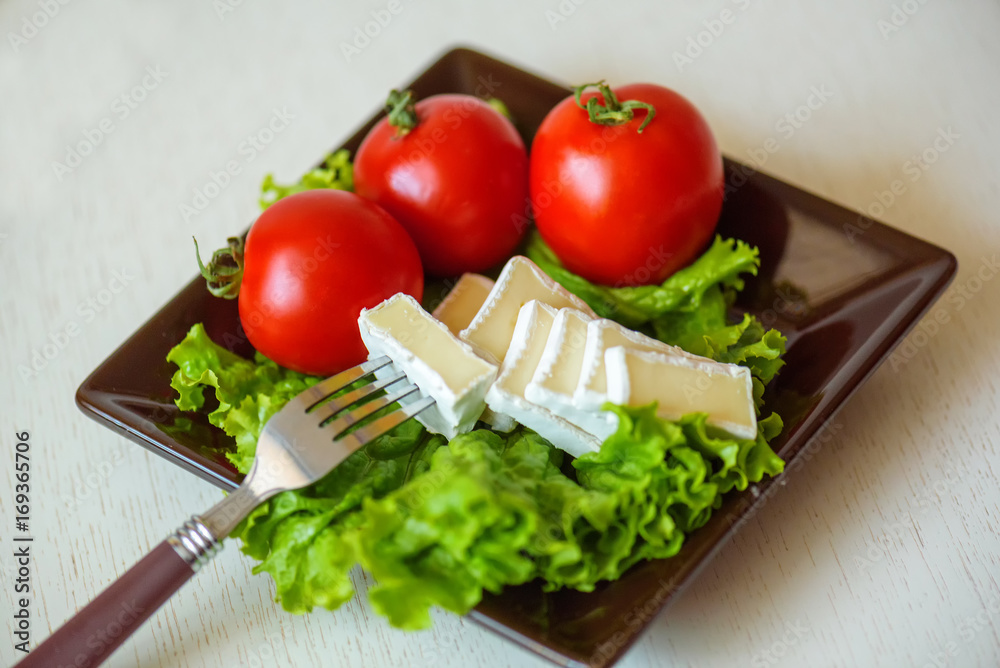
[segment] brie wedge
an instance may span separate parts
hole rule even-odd
[[[512,431],[516,428],[517,424],[516,420],[511,416],[501,413],[496,412],[487,405],[479,419],[487,424],[496,431],[503,433],[507,433]]]
[[[612,347],[605,352],[607,375],[607,396],[612,403],[636,407],[658,401],[657,415],[663,419],[675,420],[688,413],[708,413],[707,423],[724,430],[739,439],[755,439],[757,432],[756,414],[753,399],[752,381],[749,369],[738,365],[653,352],[632,350],[622,347]]]
[[[470,324],[460,334],[460,338],[470,343],[479,355],[492,362],[503,363],[511,342],[521,308],[531,300],[536,300],[556,309],[567,307],[579,309],[591,317],[596,316],[587,304],[554,281],[530,260],[522,256],[514,256],[506,264],[483,305]]]
[[[485,301],[494,285],[494,281],[480,274],[466,273],[459,280],[451,291],[433,312],[434,317],[442,321],[456,336],[468,326]],[[488,424],[495,430],[504,433],[512,431],[516,426],[516,421],[509,416],[496,413],[487,406],[479,419]]]
[[[584,349],[581,373],[573,397],[576,418],[574,422],[586,431],[603,439],[615,431],[616,419],[614,415],[601,410],[604,403],[608,401],[607,382],[608,375],[605,364],[605,352],[612,347],[621,346],[637,351],[658,352],[667,355],[710,361],[690,354],[677,347],[669,345],[606,319],[595,319],[588,323],[586,343]]]
[[[583,368],[584,354],[587,339],[588,323],[594,319],[577,309],[563,308],[557,313],[538,366],[525,390],[525,397],[530,401],[547,407],[555,414],[574,424],[585,418],[574,404],[573,397]]]
[[[445,325],[428,314],[413,297],[400,292],[371,309],[363,309],[358,320],[362,339],[369,352],[369,358],[385,355],[391,359],[395,368],[405,374],[426,395],[435,399],[436,404],[419,414],[416,418],[431,431],[451,438],[472,428],[485,408],[484,396],[496,376],[498,367],[478,357],[470,346],[453,335]],[[375,376],[384,377],[392,372],[387,370]],[[411,395],[410,402],[417,398]]]
[[[485,301],[494,285],[494,281],[482,275],[470,273],[462,275],[450,292],[431,314],[445,324],[451,332],[457,335],[468,326]]]
[[[558,447],[577,457],[585,452],[600,450],[599,441],[553,413],[547,407],[527,400],[524,393],[535,372],[544,350],[557,313],[554,308],[533,299],[520,308],[510,346],[495,382],[486,394],[486,403],[495,412],[511,416],[518,422],[534,430]]]

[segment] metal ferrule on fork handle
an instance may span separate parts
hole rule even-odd
[[[167,542],[184,561],[196,572],[213,558],[221,551],[222,545],[205,525],[200,516],[196,515],[187,521],[176,531],[167,538]]]

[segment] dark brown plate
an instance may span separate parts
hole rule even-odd
[[[728,193],[719,232],[759,246],[763,269],[742,294],[736,310],[751,312],[788,335],[787,365],[768,389],[767,406],[783,415],[787,428],[773,446],[787,462],[786,476],[801,465],[824,439],[819,429],[867,379],[947,286],[957,269],[956,258],[944,250],[727,159]],[[501,596],[488,596],[470,616],[484,625],[559,664],[605,666],[617,660],[662,609],[679,595],[737,528],[764,505],[775,482],[768,480],[745,493],[732,493],[707,525],[688,538],[677,557],[638,565],[618,581],[602,585],[591,593],[564,591],[545,594],[534,584],[508,588]],[[244,355],[251,350],[240,332],[235,304],[211,297],[197,277],[113,353],[78,389],[77,403],[86,414],[160,455],[227,490],[236,487],[240,477],[222,454],[232,442],[201,415],[183,414],[174,407],[169,381],[174,368],[164,358],[194,323],[203,322],[214,340]],[[419,97],[448,92],[498,96],[507,104],[527,142],[549,109],[567,95],[568,89],[476,52],[458,48],[447,53],[410,85]],[[343,146],[353,152],[377,116],[358,130]]]

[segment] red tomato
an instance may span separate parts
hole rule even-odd
[[[245,242],[243,276],[238,298],[240,319],[249,340],[257,350],[280,365],[302,372],[329,376],[365,360],[368,354],[361,339],[357,322],[361,309],[374,306],[400,291],[422,299],[423,274],[417,249],[401,225],[379,206],[352,193],[338,190],[312,190],[289,196],[265,210],[250,229]]]
[[[386,117],[369,132],[355,155],[354,168],[355,192],[380,204],[406,228],[417,245],[426,272],[441,277],[485,270],[510,257],[526,230],[524,215],[528,199],[526,150],[523,142],[510,121],[483,101],[468,95],[447,94],[430,97],[415,104],[416,126],[400,136]]]
[[[722,159],[709,126],[693,105],[677,93],[653,84],[633,84],[614,89],[618,101],[635,100],[654,106],[655,116],[643,130],[638,131],[648,114],[644,108],[634,109],[634,119],[619,125],[599,125],[589,120],[588,111],[579,107],[572,96],[555,106],[543,121],[531,145],[530,189],[536,224],[542,236],[568,269],[594,282],[615,286],[659,283],[698,256],[712,236],[722,205],[724,190]],[[594,91],[582,95],[581,102],[602,94]]]

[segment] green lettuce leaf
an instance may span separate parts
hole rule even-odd
[[[430,456],[446,442],[442,437],[430,434],[417,421],[409,421],[353,454],[322,480],[310,487],[280,494],[254,511],[234,532],[243,541],[243,551],[260,562],[254,569],[255,573],[268,572],[275,582],[278,598],[286,610],[295,613],[309,612],[316,606],[334,609],[349,599],[354,592],[349,572],[359,560],[356,529],[366,518],[359,511],[366,500],[379,498],[404,486],[410,479],[428,470]]]
[[[737,323],[730,322],[728,314],[737,292],[744,287],[743,274],[756,275],[759,266],[758,251],[741,241],[717,237],[709,249],[691,264],[673,274],[661,285],[619,288],[596,285],[566,270],[538,233],[534,232],[527,249],[527,255],[556,281],[588,303],[599,315],[616,321],[692,353],[719,361],[747,366],[760,386],[757,392],[759,410],[763,387],[770,382],[784,363],[781,358],[785,351],[786,339],[777,330],[764,328],[755,316],[746,313]]]
[[[618,418],[618,429],[598,451],[573,459],[523,426],[506,435],[483,428],[447,441],[410,420],[356,452],[322,480],[307,488],[283,493],[257,508],[235,531],[245,553],[258,562],[253,572],[271,574],[283,608],[301,614],[319,606],[334,610],[354,594],[350,571],[360,564],[377,581],[368,594],[374,609],[400,629],[427,627],[433,606],[464,615],[489,592],[537,579],[547,591],[567,587],[586,592],[644,560],[672,557],[679,551],[687,534],[706,524],[725,494],[782,472],[784,464],[768,444],[782,431],[780,416],[759,417],[757,438],[741,441],[707,425],[703,413],[668,422],[657,417],[654,406],[630,408],[604,406]],[[758,415],[762,412],[764,387],[781,368],[786,339],[748,314],[731,320],[732,305],[745,277],[758,271],[757,251],[740,241],[717,239],[704,255],[657,286],[614,288],[595,285],[566,270],[537,234],[529,241],[528,255],[556,280],[590,304],[598,313],[689,351],[751,369]],[[178,368],[171,381],[181,410],[206,410],[206,390],[215,398],[208,419],[236,440],[236,451],[226,454],[241,473],[250,470],[260,432],[270,417],[317,379],[284,369],[262,356],[247,360],[213,343],[199,324],[167,356]],[[292,186],[278,186],[269,175],[263,184],[262,208],[290,194],[314,188],[352,188],[352,172],[346,151],[340,151]]]
[[[171,381],[171,387],[178,392],[177,405],[181,410],[200,410],[205,403],[204,390],[212,387],[219,406],[207,415],[210,422],[235,438],[237,449],[226,457],[243,473],[247,472],[254,457],[257,440],[266,421],[296,395],[316,383],[318,379],[286,369],[259,354],[251,361],[237,355],[211,341],[202,324],[198,323],[191,328],[184,340],[169,352],[167,360],[179,366]]]
[[[685,535],[703,525],[720,504],[722,494],[779,473],[784,465],[767,444],[782,428],[776,415],[760,421],[756,440],[738,441],[706,425],[704,414],[689,415],[675,422],[657,419],[654,406],[632,409],[608,406],[619,417],[619,427],[599,451],[572,460],[537,434],[523,427],[504,435],[482,428],[447,442],[411,420],[355,453],[320,481],[308,488],[282,493],[259,507],[235,530],[244,552],[259,562],[253,571],[270,573],[283,608],[301,614],[317,606],[334,609],[354,595],[350,572],[357,564],[373,575],[377,584],[368,591],[373,607],[397,627],[411,629],[428,626],[432,606],[463,614],[480,602],[485,592],[538,579],[547,591],[567,587],[589,592],[601,581],[614,579],[641,560],[671,557],[681,548]],[[317,380],[281,368],[263,358],[244,360],[212,342],[199,324],[168,356],[179,367],[172,381],[180,409],[204,409],[204,390],[212,391],[219,405],[209,417],[240,444],[233,463],[244,473],[252,462],[253,446],[266,420],[295,394]]]
[[[552,250],[547,245],[535,230],[527,247],[526,254],[552,278],[588,303],[600,316],[615,320],[628,327],[637,329],[663,315],[672,312],[693,312],[699,309],[706,294],[713,288],[725,290],[742,290],[745,281],[739,275],[746,273],[756,275],[759,265],[758,250],[741,241],[717,237],[707,251],[691,264],[674,273],[660,285],[629,287],[611,287],[594,284],[564,268]]]
[[[262,210],[267,208],[279,200],[290,195],[307,190],[328,188],[353,191],[353,167],[347,150],[341,149],[326,156],[321,166],[307,172],[297,183],[289,185],[278,185],[271,174],[266,175],[261,187],[260,205]]]

